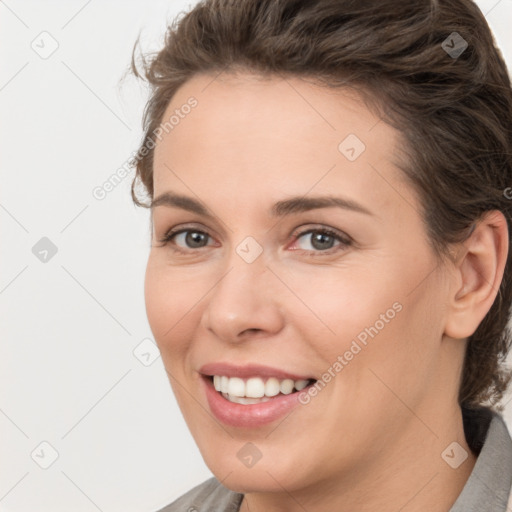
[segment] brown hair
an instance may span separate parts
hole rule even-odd
[[[448,256],[450,244],[462,241],[484,212],[495,209],[504,212],[511,233],[511,196],[505,192],[512,183],[512,89],[506,66],[483,15],[477,6],[469,0],[203,0],[168,27],[164,46],[158,53],[142,57],[140,74],[135,61],[136,42],[133,50],[131,68],[135,76],[145,78],[152,88],[143,118],[144,136],[137,155],[131,193],[135,205],[149,207],[136,198],[135,186],[139,179],[148,195],[153,199],[153,151],[154,135],[176,90],[195,74],[248,71],[260,76],[285,75],[309,78],[327,87],[352,87],[359,91],[369,106],[378,108],[382,118],[401,133],[405,142],[403,173],[419,194],[425,226],[432,246],[439,257]],[[512,375],[503,363],[512,343],[508,322],[512,295],[511,255],[509,251],[504,276],[497,297],[490,310],[468,342],[460,386],[459,404],[469,408],[487,404],[500,411],[504,408],[499,405]],[[467,49],[459,45],[467,41]]]

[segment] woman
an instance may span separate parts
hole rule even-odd
[[[151,207],[152,241],[144,284],[147,314],[178,404],[213,477],[161,510],[242,511],[505,511],[512,486],[512,442],[498,405],[511,378],[503,361],[511,345],[507,323],[512,294],[510,251],[512,160],[512,90],[504,61],[478,8],[470,0],[209,0],[205,0],[169,29],[163,50],[143,62],[144,75],[152,87],[132,191],[135,204]],[[135,182],[140,182],[149,198],[147,205],[136,197]]]

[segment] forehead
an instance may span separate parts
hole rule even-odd
[[[402,142],[400,134],[367,108],[361,95],[354,89],[333,89],[313,84],[298,77],[260,77],[253,75],[222,75],[198,75],[188,81],[178,90],[169,104],[162,119],[162,124],[174,117],[171,129],[163,130],[161,140],[157,142],[154,160],[154,196],[171,188],[185,192],[183,177],[193,186],[195,191],[205,193],[211,191],[211,185],[225,185],[227,197],[229,187],[240,187],[265,197],[270,189],[292,194],[304,194],[314,186],[324,192],[336,187],[353,194],[362,188],[386,186],[383,180],[399,181],[401,177],[395,162]],[[193,99],[196,105],[192,108],[187,107]]]
[[[281,138],[280,142],[291,141],[312,130],[334,142],[348,132],[353,133],[375,145],[385,130],[388,141],[398,134],[375,114],[369,111],[358,91],[351,88],[335,89],[317,85],[301,77],[264,77],[248,74],[222,74],[218,75],[202,74],[193,77],[179,88],[169,103],[162,119],[162,125],[174,117],[172,131],[176,142],[193,134],[205,142],[214,135],[228,135],[233,140],[246,138],[250,135],[266,136],[270,139]],[[198,103],[192,110],[186,106],[192,97]],[[379,128],[374,136],[370,135],[378,124]],[[181,110],[191,111],[182,115]]]

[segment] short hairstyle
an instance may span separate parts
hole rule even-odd
[[[134,187],[141,182],[147,195],[153,200],[153,177],[154,137],[168,105],[177,89],[196,74],[247,71],[259,77],[300,77],[330,88],[352,88],[359,91],[367,106],[403,136],[401,172],[420,197],[421,213],[432,248],[441,261],[450,254],[450,245],[465,240],[470,230],[486,211],[497,209],[505,215],[510,237],[511,225],[512,172],[512,88],[505,62],[480,9],[470,0],[203,0],[169,24],[163,48],[158,52],[136,58],[137,40],[132,53],[131,72],[149,83],[151,92],[143,116],[144,135],[137,154],[131,192],[135,205],[149,207],[137,198]],[[494,304],[467,343],[458,397],[460,406],[471,408],[487,405],[503,411],[499,403],[512,377],[504,362],[511,345],[511,334],[508,324],[512,295],[511,255],[509,250],[503,278]]]

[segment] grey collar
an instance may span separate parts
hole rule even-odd
[[[449,512],[506,512],[512,485],[512,441],[507,427],[501,415],[493,411],[489,411],[492,415],[487,432],[480,441],[482,445],[472,472],[461,493]]]

